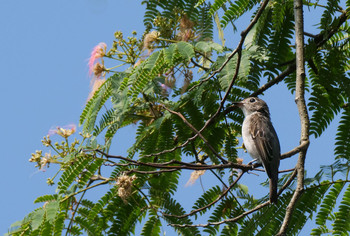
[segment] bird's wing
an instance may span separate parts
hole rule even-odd
[[[251,117],[251,123],[249,132],[255,144],[263,165],[270,179],[273,171],[274,170],[278,169],[279,164],[280,152],[280,147],[278,138],[273,126],[270,120],[266,117],[258,113],[256,114],[251,114],[258,117]]]

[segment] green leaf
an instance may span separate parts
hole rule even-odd
[[[177,49],[179,53],[180,54],[184,61],[189,61],[193,56],[194,58],[195,53],[193,47],[190,43],[184,42],[180,42],[178,43],[177,44]]]
[[[345,182],[338,182],[333,185],[331,189],[322,201],[320,208],[316,217],[316,224],[320,226],[322,226],[326,224],[326,220],[327,220],[332,211],[335,206],[336,201],[345,184]]]
[[[333,224],[333,234],[336,235],[348,235],[350,231],[350,186],[348,183],[348,186],[344,193],[342,200],[340,203],[338,210],[335,214],[336,219],[335,220]]]

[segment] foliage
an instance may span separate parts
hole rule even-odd
[[[44,137],[43,145],[50,149],[44,156],[40,150],[33,154],[30,160],[41,170],[51,165],[59,166],[57,173],[46,182],[57,187],[55,194],[40,196],[34,201],[42,206],[11,226],[8,235],[130,235],[138,233],[142,235],[159,235],[168,230],[183,235],[200,235],[204,232],[211,235],[276,235],[282,224],[295,190],[295,177],[290,173],[280,175],[280,186],[286,185],[277,204],[265,204],[267,196],[258,198],[248,191],[248,187],[239,182],[241,176],[253,167],[242,166],[237,150],[243,116],[241,112],[231,107],[232,103],[252,95],[259,95],[282,80],[291,93],[295,92],[294,11],[293,1],[272,1],[240,0],[233,1],[219,0],[212,1],[178,0],[145,0],[144,22],[146,29],[142,37],[137,38],[136,32],[130,37],[125,38],[121,32],[116,32],[114,44],[108,51],[101,49],[103,58],[117,64],[112,68],[105,68],[103,59],[93,73],[101,83],[93,92],[80,117],[81,137],[72,141],[76,127],[58,128],[54,132],[64,140],[60,143],[54,142],[51,136]],[[290,219],[287,235],[298,235],[308,221],[314,221],[313,236],[328,233],[343,235],[350,233],[349,215],[350,209],[349,161],[350,151],[350,116],[349,101],[350,93],[349,66],[350,56],[348,19],[350,3],[346,1],[346,10],[340,7],[340,1],[330,1],[324,6],[317,1],[305,1],[311,16],[316,9],[324,12],[320,16],[316,35],[305,34],[305,58],[307,71],[304,89],[307,93],[310,116],[310,132],[317,140],[333,121],[339,129],[335,139],[334,163],[320,168],[320,172],[314,177],[306,179],[303,193],[293,206],[293,213]],[[197,197],[190,210],[186,201],[176,198],[182,190],[180,184],[186,170],[193,170],[190,182],[210,173],[217,182]],[[214,24],[215,18],[220,20],[219,37],[223,36],[223,29],[228,30],[228,25],[232,24],[234,31],[238,28],[237,22],[243,19],[248,30],[241,34],[240,41],[235,49],[228,48],[215,42]],[[123,127],[136,127],[135,139],[127,151],[127,156],[112,155],[110,150],[118,140],[113,139]],[[97,189],[100,194],[99,200],[91,201],[85,194]],[[246,21],[247,16],[253,18],[251,25]],[[269,86],[259,87],[267,82]],[[98,77],[109,76],[105,80]]]

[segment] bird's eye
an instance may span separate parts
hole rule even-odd
[[[251,98],[249,101],[252,103],[256,101],[254,98]]]

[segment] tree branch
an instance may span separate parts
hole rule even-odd
[[[194,170],[200,170],[221,169],[230,168],[239,169],[243,171],[245,171],[254,170],[253,166],[249,165],[239,164],[230,162],[230,163],[214,165],[208,165],[204,164],[200,165],[193,163],[189,163],[176,160],[172,160],[167,162],[159,163],[146,162],[142,162],[134,160],[121,156],[117,156],[108,154],[100,150],[96,149],[94,150],[84,150],[87,151],[94,151],[99,153],[108,158],[113,158],[120,159],[129,162],[131,162],[127,165],[141,166],[145,166],[162,169],[175,169],[171,171],[183,169]],[[119,165],[119,163],[114,163],[116,164],[111,164],[114,165]],[[122,164],[120,165],[124,165],[126,164]],[[153,172],[151,173],[155,173],[157,172]]]
[[[217,158],[219,158],[224,164],[227,163],[229,162],[222,157],[216,151],[206,139],[192,124],[188,122],[186,118],[179,112],[176,112],[168,108],[164,105],[163,104],[163,108],[170,112],[171,113],[176,115],[182,119],[184,123],[196,133],[204,142]]]
[[[300,144],[304,145],[304,148],[300,149],[298,161],[296,165],[296,169],[293,173],[293,176],[296,171],[297,177],[297,186],[295,190],[291,200],[286,209],[286,213],[283,222],[277,235],[285,235],[292,217],[293,212],[297,202],[304,190],[304,174],[305,160],[307,151],[309,144],[309,118],[305,98],[305,67],[304,44],[304,34],[303,11],[303,4],[302,0],[294,0],[295,31],[296,49],[296,86],[295,99],[298,110],[301,123],[301,133]]]
[[[243,44],[246,37],[249,32],[257,22],[267,5],[269,1],[270,0],[265,0],[261,5],[257,13],[253,19],[245,30],[241,32],[241,39],[238,45],[234,51],[228,56],[226,60],[217,70],[213,71],[211,75],[205,79],[204,79],[198,84],[190,89],[189,91],[193,90],[194,88],[199,86],[203,84],[205,82],[212,78],[218,73],[223,70],[223,69],[227,64],[235,55],[237,53],[241,51],[242,49]],[[228,92],[230,89],[229,87]],[[239,65],[239,63],[236,64]]]

